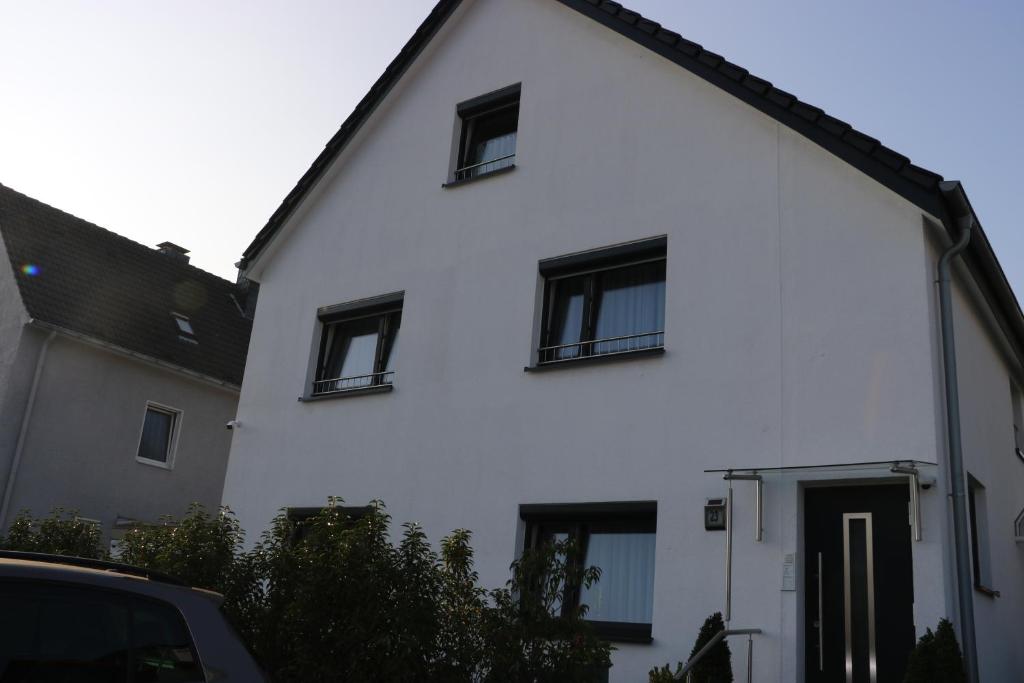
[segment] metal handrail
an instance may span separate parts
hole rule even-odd
[[[455,173],[457,178],[463,173],[480,167],[514,158],[517,154],[513,153],[508,155],[490,160],[481,162],[468,166],[456,169]]]
[[[697,663],[716,645],[725,638],[736,635],[748,635],[747,677],[748,683],[751,681],[752,645],[751,635],[760,635],[763,630],[756,628],[752,629],[724,629],[718,632],[709,640],[707,644],[692,657],[674,677],[677,680],[687,680],[688,675]]]
[[[342,377],[313,381],[313,395],[321,395],[363,389],[368,387],[392,384],[395,371],[386,371],[362,375]],[[327,389],[327,387],[343,382],[352,383],[361,380],[368,380],[339,388]]]

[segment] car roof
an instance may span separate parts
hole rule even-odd
[[[114,562],[47,554],[10,551],[0,551],[0,578],[31,579],[74,583],[134,592],[154,596],[168,597],[176,593],[200,593],[218,601],[223,599],[219,593],[192,587],[188,583],[170,575],[140,567]]]

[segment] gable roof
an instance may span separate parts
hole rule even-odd
[[[955,242],[958,232],[955,219],[962,207],[949,204],[950,184],[942,184],[943,176],[910,163],[909,158],[887,147],[843,121],[752,74],[711,51],[611,0],[555,0],[658,54],[739,99],[804,136],[941,221]],[[462,0],[441,0],[358,105],[243,253],[239,267],[246,268],[267,246],[318,180],[459,5]],[[1024,316],[983,230],[975,215],[977,229],[963,257],[1019,358],[1024,359]],[[962,190],[957,182],[959,196],[965,197]]]
[[[239,286],[188,264],[185,260],[152,249],[0,185],[0,229],[24,305],[30,317],[46,326],[112,345],[237,387],[241,382],[252,324],[239,309],[243,295]],[[198,344],[181,339],[172,312],[188,317]],[[33,264],[38,270],[33,276],[22,269]]]

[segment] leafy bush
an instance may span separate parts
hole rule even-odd
[[[568,589],[598,581],[599,569],[579,567],[576,547],[569,541],[525,554],[513,566],[507,586],[490,591],[478,585],[469,530],[456,530],[440,542],[440,554],[433,550],[420,526],[406,523],[396,546],[389,535],[391,520],[382,503],[374,503],[366,514],[354,518],[333,499],[327,508],[298,525],[281,512],[251,550],[244,550],[244,536],[236,517],[224,507],[214,516],[194,505],[183,519],[164,518],[159,526],[141,526],[126,533],[119,545],[121,561],[176,575],[194,585],[224,593],[224,608],[258,658],[279,683],[348,680],[508,683],[588,682],[600,678],[610,665],[610,646],[598,639],[584,619],[585,605],[558,617],[554,614]],[[36,548],[40,542],[28,523],[15,524],[12,536]]]
[[[7,539],[0,538],[0,549],[56,554],[95,559],[105,559],[107,554],[102,544],[102,537],[99,527],[94,523],[80,519],[75,511],[66,512],[60,507],[54,509],[49,517],[35,519],[26,511],[20,512],[9,527]]]
[[[918,642],[909,659],[903,683],[966,683],[966,676],[961,653],[952,624],[946,619],[941,619],[934,634],[929,627]]]

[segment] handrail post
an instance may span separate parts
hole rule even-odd
[[[747,683],[752,683],[752,646],[753,648],[752,634],[748,634],[747,651]]]

